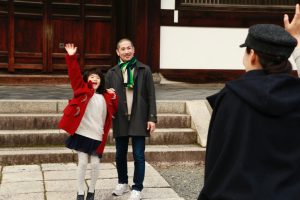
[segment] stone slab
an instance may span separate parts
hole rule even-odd
[[[44,192],[44,188],[43,183],[42,181],[31,181],[29,182],[19,182],[5,183],[1,183],[0,191],[0,195],[17,194],[37,193],[41,193]]]
[[[157,112],[160,113],[175,113],[182,114],[186,113],[186,108],[185,101],[177,101],[161,100],[162,101],[157,101]]]
[[[0,195],[0,200],[45,200],[45,196],[44,193],[27,193],[25,194],[10,194]],[[56,200],[58,200],[57,198]]]
[[[40,171],[41,169],[39,165],[17,165],[13,166],[4,166],[3,169],[2,173],[12,173],[23,172],[27,172]]]
[[[193,101],[187,101],[187,113],[191,115],[191,127],[195,129],[197,129],[196,130],[198,134],[197,141],[202,147],[206,147],[208,130],[209,125],[211,116],[211,113],[209,103],[205,100],[197,100]]]
[[[47,163],[45,164],[41,164],[42,170],[43,171],[59,171],[76,170],[77,168],[77,164],[75,163]]]
[[[77,162],[77,155],[75,152],[68,149],[64,147],[38,147],[34,148],[0,148],[0,163],[8,165],[27,164],[55,163],[60,163]],[[197,161],[199,162],[204,161],[205,155],[205,149],[200,147],[197,145],[146,145],[146,151],[145,153],[147,162],[180,162]],[[115,158],[115,146],[106,146],[102,161],[102,163],[114,162]],[[128,150],[128,161],[132,161],[132,149],[130,146]]]
[[[62,114],[0,114],[0,124],[1,130],[19,130],[40,129],[57,129],[57,125],[61,118]],[[158,114],[157,117],[157,125],[156,123],[157,128],[191,128],[191,119],[190,115],[184,114],[172,114],[166,113],[164,114]]]
[[[0,100],[0,107],[1,113],[57,113],[57,101],[55,100]]]
[[[73,191],[77,191],[77,184],[76,180],[52,180],[50,181],[45,181],[45,188],[46,192],[58,192]],[[87,185],[85,183],[85,190],[87,189]]]
[[[173,189],[169,188],[145,188],[142,193],[142,198],[145,199],[160,200],[165,199],[176,198],[174,199],[180,198],[176,192]]]
[[[75,170],[68,170],[62,171],[62,170],[60,171],[44,171],[44,179],[47,181],[65,180],[76,180],[77,176],[77,171]]]
[[[68,100],[40,100],[36,99],[32,100],[24,99],[25,100],[17,99],[0,99],[0,113],[62,113],[68,102]],[[158,100],[157,103],[157,112],[160,113],[175,113],[182,114],[186,113],[186,109],[185,100]]]
[[[144,187],[147,188],[165,188],[170,187],[166,180],[161,176],[152,176],[150,177],[145,177],[144,182]]]
[[[69,135],[65,131],[58,129],[45,129],[41,130],[0,130],[0,147],[27,147],[50,146],[64,146],[65,141]],[[197,133],[194,129],[188,128],[157,128],[152,136],[146,138],[146,144],[181,144],[193,144],[197,142]],[[107,141],[107,145],[111,145],[115,144],[112,134],[112,130],[110,130]]]
[[[142,194],[144,200],[148,199],[155,200],[184,200],[184,199],[177,196],[177,197],[168,190],[161,191],[152,190],[148,191],[145,189]],[[95,193],[95,199],[100,200],[127,200],[130,195],[130,193],[125,194],[122,196],[114,196],[110,193],[113,191],[109,190],[101,189],[103,190],[96,190]],[[75,199],[76,197],[76,191],[68,191],[66,192],[46,192],[47,200],[72,199]],[[152,196],[151,192],[167,192],[167,194],[163,196],[170,194],[171,196],[172,197],[162,198],[164,197],[162,196],[158,198],[157,199],[157,195]],[[146,190],[146,192],[148,193],[144,194]]]
[[[30,171],[32,172],[27,172],[9,173],[3,173],[2,180],[2,185],[3,183],[18,182],[41,181],[43,180],[43,176],[41,171]]]

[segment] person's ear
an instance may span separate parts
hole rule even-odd
[[[120,54],[117,48],[116,51],[116,52],[119,57],[120,55]]]
[[[250,55],[250,60],[251,64],[254,69],[262,69],[262,66],[260,62],[259,57],[254,50],[251,50]]]
[[[250,58],[250,61],[252,65],[256,65],[258,60],[258,56],[257,55],[253,49],[250,50],[250,56],[249,54]]]

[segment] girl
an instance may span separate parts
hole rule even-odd
[[[118,103],[116,95],[113,90],[105,90],[105,80],[103,75],[99,69],[95,68],[85,70],[82,75],[77,61],[76,52],[77,48],[72,44],[66,44],[65,48],[67,52],[66,60],[70,81],[74,94],[74,96],[64,110],[63,116],[59,123],[59,128],[63,129],[71,135],[66,141],[66,147],[76,150],[78,154],[77,185],[78,189],[77,200],[84,200],[84,184],[85,174],[89,156],[91,161],[91,183],[88,190],[86,200],[94,200],[95,187],[99,172],[100,159],[102,155],[112,121],[112,115],[116,112]]]

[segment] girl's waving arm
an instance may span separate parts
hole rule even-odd
[[[82,86],[86,83],[83,80],[78,62],[77,61],[76,50],[77,52],[77,47],[74,47],[74,44],[66,44],[65,49],[67,52],[66,58],[66,62],[68,70],[68,74],[70,79],[70,81],[73,91],[74,91],[79,88],[84,87]]]

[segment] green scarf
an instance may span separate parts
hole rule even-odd
[[[133,88],[134,84],[133,75],[133,70],[136,65],[137,59],[134,57],[133,56],[131,60],[127,62],[121,63],[121,60],[119,60],[118,65],[120,68],[122,72],[126,69],[127,69],[127,83],[125,83],[127,88]]]

